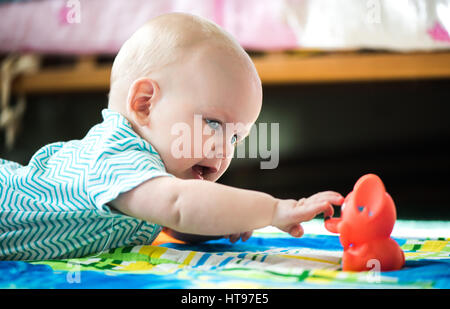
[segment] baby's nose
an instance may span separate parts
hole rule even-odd
[[[227,158],[232,156],[233,154],[234,147],[232,147],[231,143],[226,143],[226,139],[216,138],[212,144],[211,143],[211,148],[209,149],[207,157],[210,158],[215,158],[222,159]]]

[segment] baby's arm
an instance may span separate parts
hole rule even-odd
[[[269,225],[273,225],[297,237],[303,234],[301,227],[299,223],[313,218],[318,214],[323,212],[327,216],[332,216],[333,212],[332,204],[342,204],[343,198],[340,194],[333,192],[325,192],[316,194],[309,198],[298,201],[277,199],[268,194],[255,191],[235,188],[216,183],[200,180],[184,180],[173,177],[158,177],[144,183],[134,189],[122,194],[112,202],[113,207],[126,214],[144,220],[156,223],[184,233],[207,235],[223,235],[240,233],[260,228]]]

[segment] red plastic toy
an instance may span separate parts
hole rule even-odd
[[[373,269],[374,261],[378,263],[380,271],[398,270],[402,268],[405,262],[404,254],[398,244],[390,236],[396,220],[396,210],[395,205],[390,195],[386,192],[384,184],[378,176],[373,174],[367,174],[360,178],[356,183],[352,192],[347,195],[342,205],[340,218],[325,218],[325,226],[328,231],[340,234],[340,241],[344,249],[342,265],[344,271],[368,271]]]

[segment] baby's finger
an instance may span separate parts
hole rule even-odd
[[[324,218],[333,217],[334,213],[334,210],[331,204],[330,203],[326,203],[322,208],[321,212],[323,213],[324,217]]]
[[[233,235],[234,234],[230,234],[223,237],[227,239],[230,241],[230,243]]]
[[[304,230],[302,226],[299,224],[297,224],[290,228],[289,233],[291,236],[296,237],[300,237],[304,234]]]
[[[323,213],[325,218],[328,217],[332,217],[334,213],[334,210],[332,206],[329,202],[325,201],[324,202],[316,203],[311,209],[310,216],[311,214],[311,219],[318,215],[318,214]]]
[[[339,205],[339,206],[343,204],[345,199],[342,195],[339,194],[339,195],[329,201],[334,205]]]
[[[251,236],[253,232],[254,231],[251,231],[247,232],[243,233],[243,234],[241,238],[243,242],[247,241]]]
[[[326,191],[328,192],[323,192],[323,194],[318,197],[317,200],[318,201],[323,202],[321,201],[326,201],[331,203],[335,205],[340,205],[343,203],[344,199],[344,197],[340,194],[336,192],[330,191]]]

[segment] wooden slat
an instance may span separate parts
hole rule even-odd
[[[259,59],[254,59],[254,63],[264,84],[297,83],[342,82],[358,81],[397,80],[443,78],[450,78],[450,52],[444,53],[425,53],[405,54],[383,53],[358,54],[354,53],[348,54],[332,54],[323,56],[303,57],[275,55],[263,57]]]
[[[44,69],[35,74],[21,77],[13,84],[13,92],[35,93],[81,91],[103,91],[109,89],[109,84],[111,68],[109,64],[99,66],[94,63],[94,57],[82,58],[75,66],[48,69]]]
[[[304,56],[293,54],[270,54],[259,57],[254,57],[253,60],[262,80],[263,84],[310,83],[368,81],[383,81],[418,79],[429,79],[450,78],[450,52],[437,52],[435,53],[347,53],[334,53],[323,55]],[[109,87],[109,81],[111,69],[111,65],[107,64],[100,66],[94,64],[92,58],[86,58],[77,65],[70,68],[62,68],[44,69],[35,74],[22,77],[14,82],[13,92],[21,91],[27,93],[59,92],[76,91],[107,91]]]

